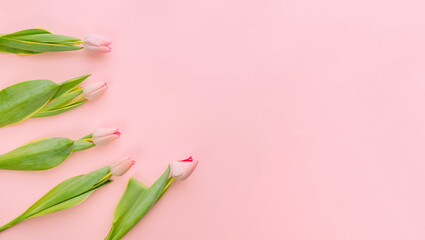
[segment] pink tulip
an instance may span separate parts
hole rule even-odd
[[[135,163],[135,161],[128,157],[124,160],[120,162],[112,164],[110,167],[111,174],[114,176],[121,176],[127,172]]]
[[[184,180],[190,176],[191,174],[195,169],[198,163],[198,160],[193,161],[192,157],[189,157],[188,159],[176,161],[171,163],[171,176],[178,180]]]
[[[98,98],[107,88],[107,83],[103,82],[97,82],[88,85],[83,88],[83,94],[87,100],[94,100]]]
[[[84,49],[89,53],[95,54],[112,52],[111,51],[111,47],[109,46],[112,42],[108,39],[103,36],[98,34],[90,33],[91,34],[87,34],[83,41]]]
[[[121,134],[116,128],[99,128],[101,129],[97,129],[92,135],[93,143],[95,143],[97,145],[105,145],[119,138]]]

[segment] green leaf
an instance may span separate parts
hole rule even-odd
[[[44,29],[28,29],[20,31],[14,33],[3,35],[0,36],[13,37],[24,36],[28,35],[41,34],[50,34],[52,33]]]
[[[23,50],[41,52],[50,52],[69,51],[82,49],[83,47],[80,46],[66,45],[50,43],[34,42],[21,40],[8,37],[4,36],[3,36],[1,37],[0,38],[0,45],[2,45],[8,47],[15,48]]]
[[[73,150],[74,152],[83,150],[96,146],[94,143],[84,140],[78,140],[74,142],[74,148]]]
[[[57,109],[67,104],[78,96],[83,93],[83,90],[75,90],[77,91],[72,91],[68,93],[66,93],[60,96],[52,102],[49,103],[49,104],[39,111],[40,112],[42,112],[50,110]]]
[[[174,181],[175,180],[174,177],[169,177],[163,190],[160,196],[157,201],[159,201],[166,192],[167,192],[171,185]]]
[[[105,167],[85,175],[81,175],[73,177],[62,182],[42,197],[22,214],[4,226],[0,227],[0,231],[4,230],[24,220],[34,217],[43,215],[62,210],[75,206],[83,201],[95,190],[111,182],[109,179],[110,175],[110,167]]]
[[[57,166],[69,157],[73,150],[74,141],[68,138],[54,137],[56,138],[47,138],[31,142],[3,155],[0,155],[0,169],[13,170],[24,170],[28,171],[43,170],[49,169]]]
[[[8,125],[15,124],[29,118],[46,105],[54,95],[58,89],[59,85],[49,80],[30,80],[13,85],[0,91],[0,128]]]
[[[73,50],[77,50],[83,48],[82,46],[74,46],[81,44],[81,40],[77,38],[69,36],[54,34],[46,30],[42,29],[26,29],[28,30],[19,31],[14,33],[8,34],[0,35],[0,52],[3,52],[15,54],[37,54],[45,52],[68,51]]]
[[[92,138],[92,133],[89,134],[78,140],[87,140]]]
[[[93,191],[90,191],[83,194],[79,195],[75,197],[53,206],[42,211],[38,213],[31,216],[31,218],[34,217],[40,216],[55,212],[63,210],[77,205],[89,197]]]
[[[13,37],[13,39],[28,41],[35,42],[54,43],[58,43],[62,44],[64,42],[73,42],[74,44],[75,45],[80,44],[81,40],[80,39],[68,36],[63,35],[49,34],[38,34],[19,36]]]
[[[31,216],[63,202],[73,198],[91,190],[97,183],[105,178],[110,172],[110,167],[105,167],[85,175],[80,175],[69,179],[64,181],[45,195],[28,209],[23,215],[26,218],[31,217]]]
[[[39,54],[43,52],[30,51],[14,48],[4,46],[0,45],[0,52],[2,52],[16,54],[28,55]]]
[[[70,199],[62,202],[58,204],[44,210],[38,213],[31,216],[31,218],[44,215],[63,210],[70,208],[79,204],[85,200],[97,189],[104,186],[104,185],[108,184],[113,181],[112,180],[108,180],[101,183],[102,184],[94,185],[97,187],[93,187],[88,190],[88,191]]]
[[[73,109],[79,106],[80,106],[86,102],[87,102],[87,100],[83,100],[83,101],[76,102],[70,105],[65,106],[61,108],[48,111],[43,112],[39,112],[30,117],[34,118],[45,117],[46,117],[55,115],[63,113]]]
[[[164,174],[149,188],[137,180],[133,178],[130,179],[126,189],[114,212],[113,223],[111,230],[105,240],[116,240],[120,239],[138,223],[149,210],[157,201],[166,185],[170,171],[170,167],[168,167]]]
[[[54,95],[52,99],[55,99],[60,96],[72,90],[80,84],[89,77],[92,75],[90,74],[86,75],[71,79],[61,83],[59,88],[55,95]]]

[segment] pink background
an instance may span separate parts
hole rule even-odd
[[[11,220],[59,182],[69,177],[94,170],[128,154],[138,161],[131,171],[108,186],[97,191],[84,203],[72,209],[29,220],[1,233],[0,239],[14,240],[31,239],[103,239],[110,227],[114,208],[131,175],[150,185],[165,169],[169,162],[192,155],[201,162],[188,181],[176,183],[166,196],[124,239],[166,239],[211,240],[221,239],[350,240],[396,240],[425,239],[424,149],[425,129],[425,5],[423,1],[336,0],[310,1],[306,0],[226,1],[185,0],[169,1],[20,1],[0,0],[0,32],[6,33],[33,27],[43,27],[56,33],[82,37],[91,31],[106,35],[113,40],[112,53],[98,57],[89,57],[84,51],[32,56],[0,55],[0,88],[25,80],[43,78],[58,82],[89,73],[94,75],[86,82],[107,81],[110,88],[102,98],[62,115],[27,121],[18,125],[0,129],[0,152],[4,153],[29,141],[43,137],[66,136],[77,139],[99,127],[119,127],[123,134],[121,139],[109,145],[77,153],[57,168],[43,172],[0,171],[0,225]]]

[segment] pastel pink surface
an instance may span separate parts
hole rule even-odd
[[[55,117],[30,120],[15,126],[0,129],[0,152],[4,153],[31,140],[53,136],[66,136],[77,139],[100,127],[117,127],[123,133],[120,139],[108,145],[77,153],[57,168],[42,172],[0,171],[0,224],[4,224],[19,214],[57,183],[69,177],[94,170],[128,155],[138,161],[129,172],[108,186],[97,191],[85,202],[74,208],[26,221],[0,234],[0,239],[15,240],[29,239],[48,240],[103,239],[109,230],[114,209],[131,175],[150,185],[165,169],[169,162],[192,156],[200,161],[198,167],[189,179],[175,184],[167,194],[124,239],[214,240],[219,239],[352,240],[416,240],[425,238],[424,150],[425,128],[425,18],[423,1],[381,1],[375,0],[343,1],[274,0],[256,1],[193,1],[46,1],[0,1],[0,32],[6,33],[33,27],[43,27],[54,32],[83,38],[85,34],[95,32],[112,39],[112,52],[96,57],[88,55],[84,51],[26,56],[0,54],[0,88],[25,80],[43,78],[59,81],[90,73],[94,75],[86,82],[107,81],[109,88],[102,97],[77,109]]]

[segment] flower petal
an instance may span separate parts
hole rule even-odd
[[[178,180],[184,180],[188,178],[192,173],[195,169],[198,163],[198,160],[193,160],[191,157],[185,160],[176,161],[171,163],[171,176],[172,176]]]

